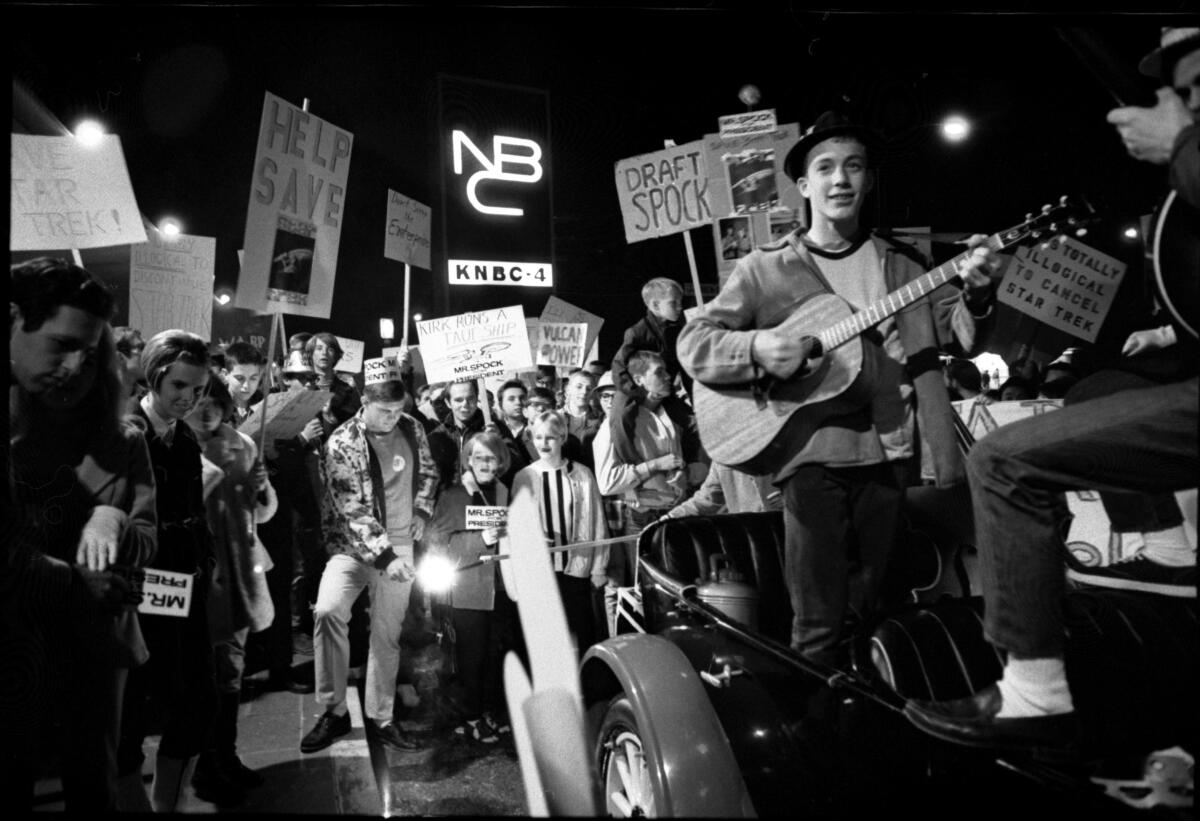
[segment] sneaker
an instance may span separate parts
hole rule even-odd
[[[1067,577],[1080,584],[1113,589],[1132,590],[1180,598],[1197,598],[1196,565],[1178,567],[1159,564],[1139,553],[1103,567],[1068,567]]]
[[[325,712],[318,720],[313,729],[302,739],[300,747],[302,753],[312,753],[329,747],[336,738],[349,734],[351,730],[349,713],[339,716],[331,712]]]
[[[496,744],[500,739],[498,734],[482,719],[465,721],[454,727],[452,733],[454,738],[465,741],[470,741],[486,745]]]
[[[391,722],[383,726],[375,725],[376,734],[383,746],[393,750],[410,751],[423,749],[428,745],[414,735],[403,730],[394,723]]]

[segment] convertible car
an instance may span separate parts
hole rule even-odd
[[[581,663],[581,684],[593,765],[609,815],[885,817],[884,812],[925,817],[1071,813],[1070,817],[1127,817],[1191,813],[1192,759],[1197,738],[1198,628],[1194,602],[1120,591],[1072,590],[1066,600],[1068,674],[1085,735],[1078,760],[1041,759],[1028,753],[997,753],[949,744],[925,735],[907,722],[902,712],[907,699],[952,699],[966,696],[999,678],[1003,660],[982,635],[982,603],[971,565],[971,547],[945,516],[962,502],[924,487],[924,529],[910,529],[899,563],[913,571],[884,613],[854,624],[846,664],[834,669],[808,661],[788,648],[792,612],[783,579],[783,521],[780,512],[672,519],[651,527],[640,536],[637,583],[622,591],[618,635],[589,648]]]

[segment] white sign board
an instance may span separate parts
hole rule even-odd
[[[588,327],[587,323],[562,323],[541,321],[539,325],[539,336],[537,348],[536,364],[567,368],[576,368],[583,367],[587,351],[586,338]]]
[[[775,109],[764,110],[721,116],[718,121],[720,135],[722,139],[733,139],[772,133],[778,128]]]
[[[615,182],[628,243],[674,234],[711,223],[714,216],[708,200],[708,173],[703,142],[693,142],[618,161],[615,165]]]
[[[447,261],[448,280],[450,285],[500,285],[549,288],[553,286],[553,266],[547,262],[515,262],[451,259]]]
[[[552,295],[548,299],[540,318],[541,322],[575,323],[587,323],[588,330],[585,348],[589,351],[597,341],[604,322],[603,318],[587,311]]]
[[[387,222],[384,251],[384,257],[424,269],[430,270],[431,207],[388,189]]]
[[[1072,238],[1059,236],[1044,244],[1016,249],[998,290],[998,300],[1050,326],[1089,342],[1095,341],[1127,267],[1123,262],[1100,252]]]
[[[467,505],[465,511],[465,530],[481,530],[494,527],[502,527],[506,524],[508,508],[504,506],[485,506]]]
[[[126,166],[119,137],[106,134],[97,145],[86,147],[73,136],[60,137],[11,134],[11,155],[10,250],[16,251],[94,248],[146,242],[146,235]]]
[[[305,389],[301,388],[267,394],[265,438],[269,447],[276,439],[293,439],[324,407],[332,395],[330,391]],[[253,407],[251,415],[238,426],[240,430],[256,440],[259,434],[263,405],[261,401]]]
[[[394,357],[386,356],[366,360],[364,364],[364,384],[369,385],[391,381],[402,382],[402,375]]]
[[[510,370],[517,370],[531,367],[532,360],[522,306],[513,306],[421,321],[416,324],[428,381],[433,382],[452,382],[498,375]]]
[[[329,319],[344,210],[353,135],[267,92],[262,113],[243,245],[245,252],[235,300],[236,307]]]
[[[335,367],[335,371],[350,373],[358,373],[362,371],[363,364],[364,342],[362,341],[335,336],[344,352]]]
[[[179,617],[186,617],[190,609],[193,586],[193,575],[151,568],[147,568],[141,583],[141,601],[136,610],[141,614]]]
[[[147,242],[132,246],[130,254],[130,284],[129,325],[140,330],[145,340],[163,330],[177,328],[197,334],[207,341],[213,338],[212,322],[215,254],[215,238],[184,235],[167,237],[151,227],[147,233]]]

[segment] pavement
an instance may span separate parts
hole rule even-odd
[[[430,741],[428,748],[416,751],[395,751],[384,748],[365,727],[362,709],[364,678],[362,667],[354,669],[347,695],[353,731],[326,749],[309,755],[299,752],[300,741],[324,710],[311,695],[265,690],[265,670],[245,679],[239,718],[238,753],[244,763],[264,776],[265,784],[248,792],[243,803],[223,810],[196,798],[189,790],[184,813],[215,813],[357,815],[389,817],[395,815],[524,815],[528,814],[518,760],[510,735],[493,746],[453,739],[442,727],[448,722],[445,696],[428,675],[418,677],[418,686],[403,683],[398,689],[396,714],[402,727]],[[52,776],[37,782],[34,811],[63,811],[60,781]],[[145,742],[146,763],[142,774],[149,792],[159,737],[150,735]],[[311,670],[312,656],[296,655],[294,666]]]

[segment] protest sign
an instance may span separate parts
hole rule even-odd
[[[331,391],[321,390],[295,389],[287,391],[268,394],[266,402],[266,423],[265,440],[269,448],[276,439],[293,439],[324,407],[332,395]],[[256,437],[262,424],[263,401],[253,406],[251,415],[239,425],[239,430]]]
[[[413,385],[424,385],[429,384],[419,346],[411,344],[408,348],[409,356],[409,362],[412,367]],[[397,360],[402,349],[401,345],[382,348],[381,357]]]
[[[364,385],[369,385],[392,381],[402,381],[402,376],[396,358],[386,356],[365,360],[363,371],[364,375]]]
[[[628,243],[674,234],[711,223],[713,215],[708,196],[708,173],[702,141],[693,142],[618,161],[615,165],[615,181]]]
[[[773,108],[730,115],[720,116],[718,122],[720,138],[727,140],[773,133],[777,128],[776,112]]]
[[[141,600],[136,610],[141,614],[180,617],[185,617],[189,614],[193,587],[193,578],[192,574],[167,571],[154,568],[146,568],[141,583]]]
[[[467,505],[465,512],[465,530],[481,530],[494,527],[502,527],[506,525],[508,509],[504,506],[485,506]]]
[[[267,92],[262,113],[243,246],[245,252],[235,302],[238,307],[328,319],[330,315],[353,135]]]
[[[545,322],[574,323],[584,322],[588,324],[588,329],[585,349],[590,350],[597,341],[603,325],[604,319],[555,296],[549,296],[539,320]]]
[[[1090,342],[1095,342],[1100,328],[1108,312],[1126,269],[1125,263],[1085,245],[1074,238],[1059,236],[1041,245],[1017,248],[998,289],[998,300],[1050,326]]]
[[[460,381],[498,375],[506,371],[531,367],[532,361],[522,306],[515,306],[421,321],[416,324],[427,377],[431,382]]]
[[[363,366],[364,342],[362,341],[335,336],[343,350],[342,356],[335,367],[336,371],[348,373],[358,373],[362,371]]]
[[[145,243],[132,246],[130,256],[130,284],[129,325],[139,329],[146,340],[162,330],[177,328],[197,334],[206,340],[213,339],[212,314],[216,239],[187,235],[165,236],[151,226]]]
[[[390,189],[388,189],[387,222],[384,251],[384,257],[428,270],[430,266],[430,242],[431,208]]]
[[[539,335],[536,364],[570,368],[577,368],[584,366],[587,350],[585,344],[588,327],[586,323],[561,323],[544,321],[539,324]]]
[[[106,134],[95,146],[86,146],[73,136],[59,137],[11,134],[10,251],[82,249],[146,242],[146,235],[126,166],[119,137]]]
[[[272,320],[270,315],[261,314],[227,305],[212,314],[212,329],[210,339],[224,347],[237,342],[247,342],[265,354]]]

